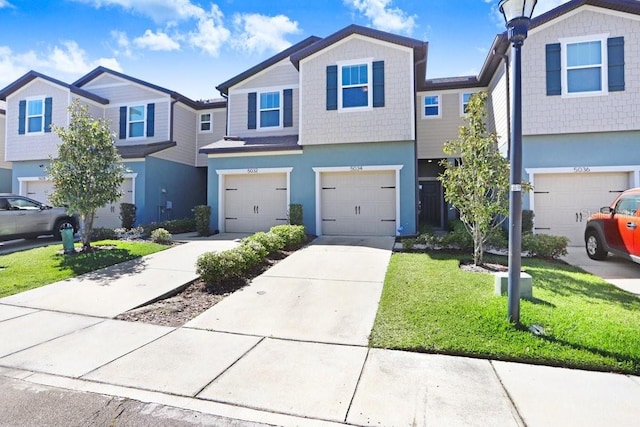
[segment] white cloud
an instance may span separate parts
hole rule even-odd
[[[116,42],[117,48],[111,49],[113,50],[113,54],[117,56],[121,55],[127,57],[132,57],[133,55],[131,48],[130,42],[126,32],[114,30],[110,34],[112,39]]]
[[[291,46],[291,43],[284,38],[288,34],[295,34],[300,33],[297,21],[292,21],[285,15],[268,16],[253,13],[255,14],[238,14],[234,16],[234,24],[238,33],[234,36],[233,43],[235,47],[253,53],[261,54],[266,51],[281,51]]]
[[[188,42],[194,47],[200,48],[204,52],[214,57],[218,56],[221,46],[230,38],[230,31],[222,23],[223,14],[217,5],[212,4],[210,12],[198,18],[197,29],[189,33]]]
[[[369,19],[373,27],[385,31],[400,33],[411,34],[416,25],[416,15],[409,15],[399,8],[392,8],[392,0],[344,0],[344,3],[352,7]]]
[[[0,9],[5,8],[13,8],[14,6],[6,0],[0,0]]]
[[[75,0],[75,1],[92,5],[97,8],[113,6],[118,6],[124,9],[150,18],[157,22],[163,22],[177,20],[184,20],[194,18],[200,18],[206,14],[204,9],[188,0]]]
[[[143,35],[134,39],[133,42],[136,46],[154,51],[171,51],[180,49],[180,44],[174,40],[167,34],[159,31],[155,33],[148,28]]]
[[[0,87],[3,87],[14,81],[28,71],[32,69],[65,81],[73,80],[98,66],[104,66],[121,72],[121,66],[115,58],[100,58],[93,60],[88,59],[85,51],[74,41],[65,41],[59,46],[55,46],[45,53],[37,53],[33,50],[21,53],[13,52],[8,46],[0,46]]]

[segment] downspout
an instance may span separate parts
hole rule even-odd
[[[228,135],[229,114],[228,97],[228,95],[221,91],[220,92],[221,96],[225,99],[226,103],[225,114],[225,135]]]
[[[507,143],[508,149],[507,154],[507,158],[510,158],[511,144],[511,114],[510,79],[510,74],[509,57],[505,54],[501,54],[497,53],[497,49],[494,49],[494,55],[495,55],[503,59],[505,65],[506,87],[506,97],[507,119]]]

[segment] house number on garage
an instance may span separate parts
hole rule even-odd
[[[589,167],[573,167],[574,173],[586,173],[591,172]]]
[[[350,166],[350,170],[353,171],[363,171],[363,166]]]
[[[248,174],[255,174],[259,173],[259,169],[257,168],[248,168],[247,171]]]

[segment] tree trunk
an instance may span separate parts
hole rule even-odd
[[[84,215],[84,220],[83,218],[84,226],[82,228],[82,232],[81,234],[83,247],[83,251],[89,251],[91,246],[90,245],[93,226],[94,216],[95,212],[91,212],[88,214]]]
[[[474,250],[474,265],[481,265],[483,261],[483,236],[478,225],[476,225],[473,230]]]

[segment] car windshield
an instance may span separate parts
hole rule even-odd
[[[41,209],[41,204],[37,202],[25,199],[19,198],[9,198],[8,200],[10,205],[13,209],[30,210],[37,210]]]

